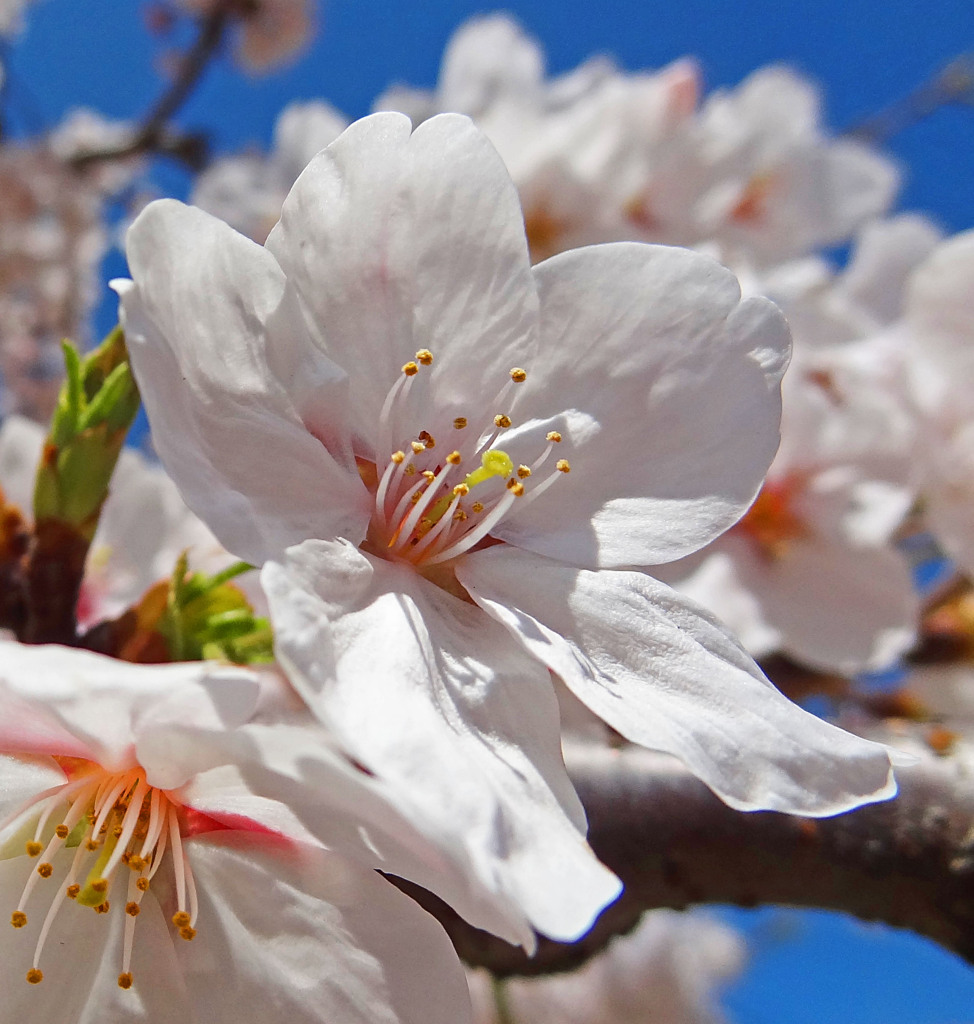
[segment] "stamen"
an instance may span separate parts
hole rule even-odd
[[[433,361],[433,355],[430,350],[423,348],[418,350],[415,355],[416,361],[425,366],[431,365]]]
[[[26,844],[26,851],[27,855],[33,858],[39,856],[43,849],[43,844],[36,841],[28,841]]]
[[[462,460],[461,456],[459,451],[455,450],[446,456],[446,461],[452,465],[456,466],[460,464]]]
[[[560,432],[553,430],[546,434],[546,440],[553,443],[560,443],[562,440],[562,436]]]
[[[458,417],[453,420],[453,425],[455,429],[460,430],[466,428],[468,420],[464,417]]]
[[[412,361],[409,361],[402,366],[402,372],[405,376],[410,377],[415,376],[419,371],[419,367],[417,363]]]
[[[522,464],[518,466],[517,474],[519,478],[524,479],[532,475],[532,468]]]
[[[510,427],[512,422],[509,416],[505,414],[497,414],[493,421],[496,427],[506,429]]]
[[[26,980],[31,984],[39,984],[43,979],[43,974],[39,969],[33,968],[26,973]]]
[[[424,560],[424,565],[429,566],[445,562],[466,552],[486,536],[496,523],[502,519],[516,499],[516,495],[508,490],[489,513],[455,543],[449,546],[431,557]]]
[[[28,922],[27,915],[21,911],[14,911],[11,916],[11,923],[14,928],[21,928],[26,926]]]
[[[556,464],[556,469],[560,472],[565,473],[569,473],[571,469],[569,462],[565,459],[560,459]]]
[[[129,972],[124,972],[119,975],[117,981],[119,987],[126,990],[131,988],[133,984],[133,975]]]
[[[512,381],[516,383],[522,383],[526,380],[527,374],[524,369],[515,367],[510,370],[510,376]]]

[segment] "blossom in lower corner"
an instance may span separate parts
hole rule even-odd
[[[0,896],[10,923],[0,931],[4,1019],[110,1024],[119,1022],[266,1019],[281,1013],[298,1022],[462,1022],[469,1012],[460,965],[439,926],[363,862],[322,847],[303,832],[287,808],[254,792],[226,759],[227,744],[253,715],[265,687],[247,670],[204,664],[138,666],[75,650],[1,642],[0,658],[0,813],[9,815],[0,829]],[[436,1000],[417,990],[416,977],[438,992]]]
[[[574,939],[615,891],[579,842],[585,819],[562,766],[551,671],[624,737],[675,754],[732,805],[826,815],[893,794],[887,751],[810,717],[780,695],[718,622],[635,567],[674,560],[700,547],[737,521],[757,493],[778,441],[779,381],[790,350],[787,328],[774,305],[760,298],[744,299],[732,274],[704,255],[624,242],[573,250],[531,268],[516,190],[492,147],[465,117],[444,114],[412,128],[401,114],[377,114],[356,123],[311,162],[285,202],[281,221],[261,248],[205,214],[170,201],[151,205],[132,226],[126,243],[133,280],[116,283],[132,360],[160,455],[188,502],[233,554],[263,567],[279,658],[305,699],[377,777],[398,782],[427,813],[453,824],[484,876],[519,902],[538,929]]]

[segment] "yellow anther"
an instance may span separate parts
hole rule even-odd
[[[27,915],[21,911],[14,911],[11,917],[11,923],[14,928],[23,928],[28,923]]]
[[[569,473],[571,469],[570,465],[568,461],[564,459],[559,459],[556,464],[556,469],[563,473]]]
[[[462,458],[459,452],[455,450],[446,456],[446,462],[452,465],[458,465],[462,462]]]
[[[140,891],[144,892],[148,890],[149,886],[149,879],[144,876],[136,879],[136,886]]]
[[[417,536],[423,536],[431,530],[434,524],[432,520],[426,517],[422,517],[416,527],[416,531]]]
[[[53,864],[44,861],[37,866],[37,873],[44,878],[49,878],[53,872]]]
[[[128,867],[137,872],[141,872],[146,866],[145,860],[140,855],[130,855],[127,860]]]
[[[391,460],[394,464],[398,465],[402,464],[405,459],[405,453],[398,450],[391,454]]]
[[[433,353],[429,350],[424,348],[417,351],[415,357],[417,362],[425,366],[431,365],[433,361]]]
[[[107,900],[102,903],[94,907],[95,912],[99,914],[107,914],[110,908],[110,904]]]
[[[126,914],[130,916],[135,917],[139,915],[141,909],[139,904],[133,901],[127,903],[125,909]]]
[[[90,838],[85,841],[85,847],[88,851],[92,851],[97,850],[100,844],[97,840]]]
[[[467,513],[463,510],[458,508],[453,514],[452,519],[455,521],[460,522],[464,521],[468,518]]]
[[[560,432],[554,430],[546,433],[546,440],[553,443],[560,443],[562,440],[562,436]]]
[[[171,918],[173,925],[178,928],[188,927],[190,925],[191,921],[190,915],[185,911],[177,911]]]
[[[114,838],[120,838],[122,831],[122,825],[117,825],[113,828],[112,833]]]
[[[532,475],[532,470],[527,466],[522,464],[518,466],[517,474],[519,478],[524,479]]]
[[[196,929],[190,926],[187,926],[180,928],[179,933],[182,938],[187,941],[190,941],[196,937]]]
[[[505,429],[510,427],[512,422],[509,416],[502,414],[497,414],[493,421],[496,427]]]
[[[464,417],[458,417],[453,420],[453,425],[455,429],[462,429],[466,428],[467,424],[467,419]]]
[[[456,496],[464,496],[468,494],[470,489],[466,483],[461,483],[456,485],[453,489],[453,494]]]
[[[81,890],[81,886],[75,882],[66,887],[66,896],[71,899],[76,899]]]
[[[406,465],[403,471],[405,475],[415,475],[417,471],[414,464],[410,463],[411,464]]]
[[[422,496],[422,491],[417,491],[411,495],[410,500],[411,504],[417,504],[421,500]]]
[[[521,368],[515,367],[510,370],[510,378],[516,383],[522,383],[526,380],[527,374],[525,370]]]
[[[43,979],[43,975],[42,971],[36,968],[31,968],[26,975],[26,980],[31,984],[39,984]]]
[[[483,511],[484,507],[483,503],[479,502],[474,502],[471,508],[474,513],[479,513]]]
[[[119,987],[126,990],[131,988],[133,984],[133,975],[129,972],[124,972],[119,975],[117,981]]]
[[[417,363],[412,361],[403,364],[402,371],[407,377],[412,376],[418,373],[419,367]]]
[[[28,841],[26,844],[26,851],[29,857],[37,857],[43,851],[43,846],[40,842],[32,841]]]
[[[508,481],[507,485],[507,489],[511,491],[516,496],[521,496],[524,492],[524,485],[518,481],[513,479]]]
[[[426,470],[421,473],[427,481],[431,483],[435,479],[436,473],[430,470]]]
[[[418,434],[419,440],[423,442],[426,449],[431,449],[435,447],[436,443],[435,439],[428,431],[424,430]]]
[[[411,441],[411,447],[414,454],[419,454],[426,450],[426,445],[419,441]]]
[[[58,838],[63,840],[67,838],[69,834],[69,830],[67,826],[63,824],[59,824],[55,830],[55,834]]]
[[[99,878],[91,882],[91,888],[94,892],[103,893],[107,891],[108,885],[107,879]]]

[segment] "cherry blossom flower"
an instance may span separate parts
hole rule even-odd
[[[142,1019],[163,1023],[191,1020],[267,1019],[280,1013],[295,1021],[454,1022],[468,1019],[468,1003],[462,973],[448,940],[435,922],[375,872],[377,846],[368,842],[368,778],[334,759],[330,794],[318,792],[318,803],[330,804],[334,831],[343,832],[352,856],[320,847],[284,807],[252,790],[226,756],[236,732],[256,711],[262,684],[248,671],[203,664],[136,666],[71,649],[2,642],[0,646],[0,814],[10,815],[0,831],[0,891],[12,925],[0,930],[5,1014],[11,1018],[103,1024]],[[440,855],[428,844],[425,855],[434,864]],[[391,807],[385,823],[396,829]]]
[[[151,205],[130,229],[127,246],[134,282],[117,282],[131,355],[160,454],[189,504],[234,554],[262,565],[280,659],[298,690],[364,765],[456,828],[482,873],[521,904],[540,931],[567,938],[578,934],[615,890],[593,867],[579,834],[585,821],[562,766],[550,671],[628,739],[676,754],[732,805],[827,815],[894,792],[886,751],[808,716],[777,693],[723,627],[654,579],[631,568],[686,556],[734,523],[754,498],[777,443],[778,382],[788,354],[788,332],[776,308],[761,298],[744,300],[731,273],[698,253],[627,243],[576,249],[531,269],[516,190],[488,141],[462,116],[433,117],[414,131],[402,115],[380,114],[357,122],[307,167],[284,205],[282,219],[262,249],[201,212],[170,201]]]
[[[235,45],[236,55],[241,65],[248,70],[259,73],[266,72],[294,58],[308,43],[313,27],[312,0],[177,0],[180,6],[191,12],[201,15],[211,14],[217,8],[224,7],[239,18],[240,22]]]
[[[687,246],[716,241],[739,261],[743,256],[765,267],[844,240],[889,207],[898,185],[900,173],[892,162],[859,141],[831,138],[823,126],[818,87],[785,67],[771,66],[755,72],[736,88],[714,91],[698,110],[700,72],[693,60],[681,60],[655,73],[624,73],[602,58],[590,61],[567,75],[546,80],[543,53],[509,16],[494,15],[470,20],[457,30],[447,47],[435,92],[394,86],[378,99],[373,109],[400,110],[417,120],[445,110],[469,114],[498,148],[521,193],[529,239],[536,259],[592,242],[629,239]]]
[[[974,366],[971,357],[971,315],[974,278],[974,232],[967,231],[943,242],[911,276],[899,338],[910,365],[913,400],[920,420],[917,486],[921,491],[926,522],[946,552],[968,573],[974,572],[974,491],[971,483],[974,472],[974,410],[971,400]]]

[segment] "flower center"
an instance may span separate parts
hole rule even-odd
[[[124,989],[132,987],[131,958],[136,922],[143,897],[169,849],[175,881],[177,909],[171,920],[183,939],[190,940],[196,935],[197,896],[194,880],[183,846],[176,802],[164,791],[148,784],[142,767],[115,774],[82,760],[78,777],[33,799],[11,819],[4,831],[16,835],[33,835],[25,844],[26,855],[39,861],[29,877],[10,921],[15,929],[24,928],[28,922],[26,910],[34,891],[58,875],[58,887],[40,929],[27,981],[37,985],[44,977],[38,962],[57,915],[66,899],[102,915],[110,911],[109,893],[118,874],[127,876],[122,967],[117,984]]]
[[[804,483],[798,476],[788,476],[779,480],[766,482],[747,513],[732,529],[746,535],[769,561],[778,560],[784,555],[791,542],[807,535],[809,529],[795,509],[796,498]]]
[[[503,409],[514,387],[526,380],[526,371],[515,367],[479,422],[477,418],[458,416],[448,423],[426,423],[408,441],[390,436],[398,423],[403,422],[434,360],[431,351],[423,349],[407,364],[386,398],[380,418],[380,448],[385,441],[392,450],[386,465],[378,468],[374,510],[367,539],[371,550],[386,557],[407,561],[424,568],[451,561],[484,540],[517,501],[528,501],[540,494],[571,469],[567,460],[559,458],[546,474],[538,474],[562,439],[559,431],[547,431],[544,446],[532,463],[516,466],[506,451],[496,446],[513,421]]]

